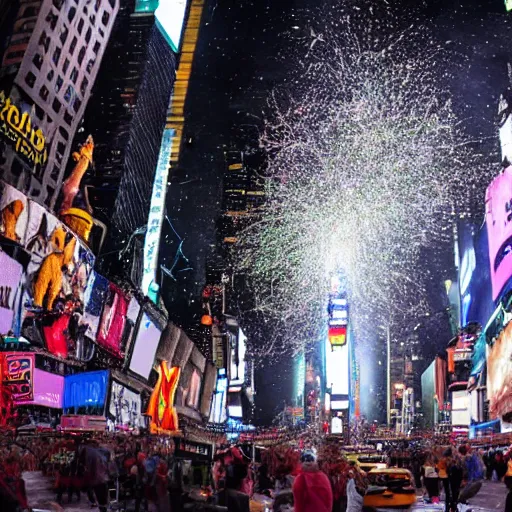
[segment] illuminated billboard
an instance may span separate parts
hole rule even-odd
[[[187,5],[187,0],[160,0],[158,7],[155,12],[155,14],[159,27],[167,41],[170,45],[174,52],[179,52]]]
[[[140,321],[138,330],[130,362],[129,369],[133,372],[145,379],[148,379],[154,363],[156,353],[161,335],[161,331],[150,318],[146,312],[144,312]]]
[[[512,322],[509,322],[502,331],[489,352],[487,360],[487,393],[490,403],[489,411],[492,418],[498,418],[512,412],[512,389],[510,385],[512,378],[512,362],[511,358],[512,344]]]
[[[326,342],[326,384],[327,388],[331,388],[331,395],[349,395],[350,370],[349,359],[349,350],[348,343],[332,352],[330,340],[327,337]]]
[[[156,285],[156,276],[158,264],[158,254],[160,242],[161,230],[164,217],[165,203],[166,194],[172,143],[175,132],[173,129],[165,129],[162,138],[153,187],[150,205],[149,215],[144,245],[144,255],[142,285],[142,290],[145,295],[149,296],[151,287]]]
[[[492,298],[496,301],[512,274],[512,253],[511,249],[512,239],[512,167],[508,167],[491,182],[486,192],[486,222],[488,235],[490,270],[492,289]]]

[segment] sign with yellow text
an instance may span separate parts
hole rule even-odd
[[[4,91],[0,91],[0,134],[9,140],[14,147],[17,153],[34,165],[44,165],[48,158],[46,146],[46,139],[41,129],[33,126],[31,117],[29,112],[21,112],[20,108],[14,104],[11,98],[7,96]]]

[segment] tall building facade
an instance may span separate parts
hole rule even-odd
[[[14,18],[8,16],[1,30],[9,34],[0,69],[0,89],[2,93],[2,125],[0,131],[0,177],[39,202],[53,209],[55,205],[71,151],[74,137],[90,97],[119,7],[119,0],[72,0],[19,0]]]

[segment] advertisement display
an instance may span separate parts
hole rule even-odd
[[[171,155],[172,141],[175,134],[175,130],[166,128],[163,133],[155,176],[153,185],[147,229],[144,244],[144,256],[142,286],[142,292],[149,297],[151,285],[155,285],[158,265],[158,254],[160,243],[161,230],[164,217],[165,205],[169,168],[169,163]],[[164,9],[165,0],[160,3]],[[158,20],[158,9],[156,14]],[[181,27],[180,32],[178,38],[181,34]]]
[[[113,283],[109,283],[108,291],[104,301],[103,311],[96,338],[97,343],[119,359],[123,357],[121,348],[128,306],[128,302],[124,294],[120,288]]]
[[[64,382],[64,398],[63,407],[66,414],[74,414],[78,413],[80,409],[84,409],[88,412],[92,410],[99,411],[103,409],[106,403],[107,391],[109,383],[109,370],[101,370],[103,371],[87,372],[66,376]]]
[[[326,342],[326,384],[327,388],[331,388],[331,395],[349,395],[350,372],[349,357],[349,348],[347,344],[332,351],[330,341],[327,337]]]
[[[173,51],[177,53],[180,48],[181,39],[187,6],[187,0],[161,0],[155,12],[156,19],[161,29],[162,33],[170,45]]]
[[[512,411],[512,388],[510,385],[512,378],[512,322],[509,322],[501,332],[494,344],[489,351],[487,362],[487,396],[490,402],[489,409],[490,415],[492,419],[499,418]]]
[[[22,275],[22,266],[3,252],[0,252],[0,267],[2,270],[0,273],[0,335],[7,335],[13,328],[15,314],[18,304],[20,282]]]
[[[224,423],[226,420],[226,404],[227,398],[228,380],[226,377],[225,372],[221,374],[222,370],[220,370],[218,375],[216,387],[211,408],[210,416],[209,421],[212,423]]]
[[[245,371],[246,363],[245,359],[246,353],[246,346],[247,338],[243,332],[239,327],[238,331],[238,335],[235,339],[235,346],[231,356],[230,375],[230,385],[234,385],[243,384],[245,380]]]
[[[166,361],[162,361],[157,369],[158,375],[158,379],[151,396],[147,412],[151,419],[151,423],[150,428],[152,433],[178,431],[178,416],[175,407],[175,396],[179,381],[181,370],[179,367],[169,367]]]
[[[470,426],[470,397],[467,390],[461,390],[452,392],[452,425],[461,426]]]
[[[108,280],[94,271],[92,271],[89,278],[85,294],[85,309],[83,317],[83,324],[87,325],[86,336],[94,340],[99,327],[99,323],[104,301],[108,290],[109,284]]]
[[[133,372],[145,379],[148,379],[154,363],[156,353],[161,335],[161,331],[150,318],[146,312],[143,312],[140,322],[130,362],[129,369]]]
[[[114,420],[117,426],[139,428],[144,427],[141,405],[141,399],[140,394],[126,387],[117,381],[113,380],[111,384],[110,394],[109,413]]]
[[[505,286],[512,274],[512,252],[510,248],[512,241],[512,220],[510,199],[512,195],[512,167],[508,167],[491,182],[486,192],[486,222],[488,234],[490,273],[492,288],[492,300],[498,299]]]
[[[7,386],[10,392],[13,401],[15,405],[33,402],[34,397],[33,380],[35,365],[35,355],[31,353],[14,352],[8,353],[0,353],[0,373],[3,386]]]
[[[56,375],[36,368],[34,371],[33,384],[33,400],[27,403],[46,407],[60,409],[63,407],[64,390],[64,377],[60,375]]]
[[[194,369],[191,376],[189,384],[188,392],[186,401],[186,405],[192,408],[197,409],[199,403],[199,399],[201,388],[201,376],[196,368]]]

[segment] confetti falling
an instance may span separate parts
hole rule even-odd
[[[412,24],[398,31],[396,17],[388,11],[376,22],[371,13],[358,11],[334,15],[322,30],[311,29],[304,39],[306,54],[299,76],[291,81],[291,95],[274,90],[269,103],[272,114],[260,141],[269,156],[266,183],[267,200],[259,220],[243,233],[239,246],[237,268],[247,275],[254,294],[254,310],[273,326],[274,336],[253,350],[256,356],[267,356],[278,350],[300,351],[318,340],[326,319],[326,305],[332,276],[341,277],[350,299],[356,330],[368,329],[367,320],[414,312],[425,307],[425,279],[430,278],[428,267],[421,259],[423,249],[451,243],[454,220],[466,211],[471,194],[490,178],[489,165],[479,151],[479,141],[468,140],[452,108],[449,93],[444,88],[449,67],[456,55],[432,37],[428,27]]]

